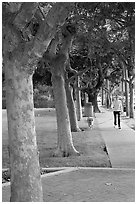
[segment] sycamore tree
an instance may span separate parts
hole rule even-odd
[[[73,81],[78,77],[77,72],[76,70],[72,69],[69,60],[67,63],[66,69],[67,67],[67,72],[65,74],[65,86],[67,101],[67,107],[68,107],[70,123],[71,127],[71,131],[74,132],[81,131],[78,124],[78,119],[76,109],[76,105],[74,99],[74,88]]]
[[[98,58],[100,58],[98,55],[97,59],[92,60],[92,69],[85,73],[81,79],[81,87],[82,91],[88,94],[88,100],[90,103],[91,101],[94,108],[94,112],[100,112],[99,107],[98,109],[97,97],[99,93],[100,89],[103,85],[104,81],[107,71],[107,66],[106,62],[102,62],[104,61]]]
[[[133,117],[133,95],[134,79],[135,75],[134,70],[134,53],[135,47],[134,49],[135,39],[135,3],[133,2],[104,2],[94,3],[94,13],[93,10],[93,6],[91,7],[89,6],[93,3],[88,4],[88,3],[81,2],[80,4],[82,9],[87,11],[87,15],[91,24],[90,28],[91,32],[92,33],[98,31],[98,30],[103,31],[105,31],[101,33],[103,34],[99,41],[99,43],[104,41],[103,49],[108,49],[108,45],[111,52],[112,52],[118,56],[121,62],[123,69],[125,85],[126,93],[126,107],[127,111],[126,112],[128,116],[128,110],[129,105],[128,102],[128,94],[127,87],[129,83],[130,99],[130,117]],[[94,18],[94,22],[90,20]],[[92,18],[90,17],[91,12],[92,14]],[[94,43],[93,40],[92,41],[88,41],[93,43]],[[95,49],[96,51],[96,46]],[[93,53],[93,48],[92,51]]]
[[[37,148],[34,113],[33,102],[33,93],[32,76],[36,68],[39,59],[47,49],[56,32],[57,27],[63,24],[68,14],[72,8],[73,3],[54,3],[50,4],[46,3],[29,2],[23,3],[3,2],[2,5],[3,52],[3,59],[6,83],[6,101],[8,124],[9,146],[11,181],[11,202],[24,202],[22,201],[30,202],[42,201],[43,197],[40,173],[39,164],[39,154]]]
[[[104,26],[106,26],[107,18],[110,18],[110,14],[113,8],[109,5],[111,4],[104,3],[87,3],[82,2],[77,5],[77,9],[75,13],[75,19],[77,19],[78,31],[78,32],[81,37],[81,45],[84,41],[86,45],[83,46],[83,50],[86,49],[87,51],[87,57],[91,62],[91,64],[96,55],[98,55],[100,59],[103,55],[103,57],[106,55],[110,52],[110,43],[106,38],[107,28]],[[97,93],[99,92],[99,86],[100,88],[103,82],[103,79],[101,63],[96,63],[96,67],[94,68],[94,72],[92,69],[92,78],[89,79],[87,76],[87,83],[89,87],[90,98],[89,100],[97,104]],[[78,82],[77,80],[79,88],[75,89],[79,92],[80,88],[80,81]],[[91,85],[90,87],[89,84],[94,84],[92,88],[94,87],[94,89],[91,89]],[[104,13],[104,9],[107,9],[107,12]],[[94,105],[96,108],[97,106]],[[79,64],[78,67],[80,66]],[[95,95],[96,92],[96,97]]]
[[[71,89],[70,85],[66,79],[66,72],[67,66],[69,59],[69,55],[72,45],[73,41],[78,29],[77,22],[77,17],[74,12],[72,12],[68,20],[64,26],[59,28],[58,29],[56,35],[52,41],[51,42],[49,47],[47,51],[43,56],[43,58],[50,68],[50,70],[52,74],[52,84],[54,93],[55,105],[56,108],[58,136],[57,149],[55,153],[53,154],[56,156],[62,156],[79,155],[78,151],[74,147],[72,139],[71,130],[73,122],[77,122],[76,120],[72,122],[71,123],[71,129],[70,126],[70,119],[72,119],[70,111],[71,109],[70,107],[68,111],[68,109],[70,102],[68,99],[72,99],[72,95],[70,88]],[[73,111],[73,120],[75,116],[75,111]],[[76,123],[74,124],[76,125],[75,129],[78,130],[78,127]],[[72,100],[71,105],[73,103],[74,108],[74,104]],[[78,77],[78,74],[76,74],[76,77]],[[80,91],[77,88],[78,92]],[[68,95],[71,96],[71,97],[68,97]],[[80,18],[82,17],[81,15]],[[67,90],[67,95],[66,93]]]
[[[73,144],[72,137],[70,122],[69,113],[67,103],[67,97],[65,88],[65,84],[66,68],[69,58],[69,54],[72,44],[75,33],[75,26],[71,24],[67,23],[61,28],[60,28],[56,34],[55,38],[51,41],[49,48],[43,57],[50,67],[50,69],[52,76],[52,83],[54,95],[56,112],[57,118],[57,126],[58,132],[57,130],[58,136],[57,149],[55,153],[54,152],[54,156],[62,156],[64,157],[74,155],[79,155],[79,153],[75,148]]]
[[[135,60],[134,45],[134,41],[131,37],[130,33],[128,33],[128,37],[124,44],[119,48],[121,49],[117,50],[115,48],[118,57],[119,59],[120,64],[121,62],[121,67],[123,71],[123,81],[125,85],[125,89],[126,103],[126,115],[130,117],[130,118],[134,118],[134,112],[133,99],[133,95],[135,83]]]
[[[67,102],[67,106],[69,114],[70,125],[71,127],[71,131],[74,132],[80,131],[80,129],[78,125],[77,114],[79,112],[76,112],[76,105],[74,101],[74,96],[76,88],[75,83],[74,83],[79,76],[80,76],[90,68],[88,64],[87,66],[87,63],[85,63],[85,57],[82,56],[83,53],[81,53],[81,58],[83,58],[84,60],[80,61],[77,58],[77,63],[72,63],[76,60],[73,59],[75,55],[74,52],[76,45],[76,43],[78,48],[78,42],[73,42],[72,41],[72,45],[68,54],[69,54],[67,58],[66,57],[66,62],[63,66],[64,72],[64,82]],[[43,57],[40,61],[39,63],[39,67],[35,73],[34,76],[38,70],[39,75],[37,74],[34,81],[40,78],[41,82],[46,84],[47,82],[50,86],[51,80],[45,76],[45,73],[48,71],[53,74],[52,72],[52,68],[49,67],[52,66],[51,62],[53,62],[53,58],[49,61],[52,61],[48,63],[48,60],[46,60],[46,54],[51,55],[49,52],[47,53],[45,53]],[[78,41],[75,39],[79,38],[76,34],[74,41]],[[62,108],[62,104],[60,103],[61,108],[63,112],[64,112]],[[57,51],[56,56],[60,54]],[[64,39],[64,37],[62,40],[63,43]],[[56,103],[57,99],[56,101],[55,99],[55,105]],[[63,47],[59,48],[62,49],[62,48]],[[60,95],[57,96],[60,97]],[[57,70],[57,65],[56,68]],[[45,79],[45,83],[44,81]]]
[[[119,7],[116,7],[117,12],[117,16],[115,13],[112,20],[112,17],[108,23],[108,38],[111,43],[111,49],[117,56],[121,64],[121,66],[123,70],[123,77],[125,85],[126,106],[126,115],[132,117],[134,117],[133,110],[133,90],[134,86],[135,70],[135,59],[134,61],[135,55],[135,6],[134,2],[130,2],[126,3],[123,3],[119,4]],[[130,97],[130,104],[129,101],[129,95]]]
[[[105,77],[106,77],[107,73],[108,70],[112,60],[113,54],[110,48],[110,43],[107,39],[106,33],[107,34],[106,30],[107,29],[102,26],[98,27],[94,28],[96,29],[89,30],[89,31],[86,38],[88,54],[88,59],[89,59],[92,66],[91,70],[84,75],[82,79],[82,90],[86,92],[88,94],[89,102],[92,102],[94,109],[95,112],[99,112],[99,110],[97,102],[97,97],[100,91],[100,89],[103,85]]]
[[[65,86],[66,88],[67,102],[69,113],[71,128],[71,130],[77,132],[75,131],[80,131],[80,129],[78,126],[78,121],[82,118],[81,97],[81,91],[79,85],[80,87],[79,81],[80,77],[90,69],[91,67],[87,62],[83,61],[74,63],[75,60],[73,59],[74,60],[70,59],[73,61],[73,69],[70,64],[71,63],[67,64],[67,65],[69,72],[70,73],[66,73]],[[81,64],[82,69],[79,69],[80,67]],[[74,96],[76,100],[74,102]],[[78,68],[77,66],[78,64]]]
[[[119,87],[122,82],[123,78],[123,71],[119,62],[117,58],[117,56],[113,55],[113,57],[108,69],[107,72],[105,79],[107,83],[104,83],[103,89],[105,90],[107,97],[108,100],[107,107],[110,108],[112,103],[113,98],[113,94],[114,96],[118,91],[116,91],[120,88]],[[123,95],[122,90],[120,94],[120,90],[119,90],[120,95]]]
[[[82,105],[85,105],[81,103],[83,102],[82,96],[81,85],[81,77],[91,69],[91,65],[90,61],[88,57],[88,48],[87,46],[85,37],[83,36],[84,34],[84,28],[82,32],[83,33],[78,34],[72,48],[70,55],[71,66],[76,73],[76,75],[72,76],[69,80],[73,86],[75,90],[75,101],[77,117],[78,120],[81,120],[82,116]],[[81,26],[80,24],[79,29]]]

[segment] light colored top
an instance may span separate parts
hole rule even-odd
[[[113,108],[113,111],[119,111],[123,112],[123,108],[121,100],[114,100],[112,108]]]

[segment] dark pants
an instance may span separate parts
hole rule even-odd
[[[120,111],[115,111],[113,112],[114,114],[114,125],[117,125],[117,116],[118,118],[118,127],[120,127]]]

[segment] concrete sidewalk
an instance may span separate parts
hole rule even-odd
[[[134,175],[134,171],[130,169],[119,169],[97,168],[68,168],[69,169],[59,172],[53,173],[48,175],[42,176],[43,194],[44,202],[135,202],[135,189],[134,182],[135,178]],[[10,186],[4,186],[3,189],[3,202],[8,202],[10,199]]]
[[[96,114],[95,122],[95,126],[96,130],[100,132],[105,141],[106,145],[109,155],[111,163],[113,168],[82,168],[69,167],[61,171],[60,171],[46,175],[42,175],[42,179],[43,191],[44,202],[135,202],[135,169],[134,171],[135,163],[135,132],[131,129],[125,124],[121,123],[122,128],[121,130],[113,128],[113,116],[112,112],[107,110],[100,107],[102,112]],[[3,202],[8,202],[10,199],[10,186],[3,186],[2,198]]]
[[[96,113],[96,121],[98,128],[98,130],[104,139],[106,144],[107,148],[111,163],[113,168],[117,167],[120,168],[135,168],[135,131],[130,128],[125,124],[122,121],[121,124],[122,129],[114,128],[113,125],[113,113],[110,109],[110,111],[108,111],[100,106],[101,113]]]

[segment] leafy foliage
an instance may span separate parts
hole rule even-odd
[[[43,40],[39,35],[42,31],[41,26],[44,20],[48,26],[52,26],[55,21],[54,27],[55,26],[53,37],[58,36],[58,40],[57,53],[62,46],[66,30],[63,29],[68,26],[68,31],[72,34],[73,32],[73,43],[69,54],[71,67],[76,71],[80,71],[84,69],[88,66],[91,66],[91,70],[87,72],[81,78],[81,85],[83,86],[84,81],[92,87],[96,86],[98,79],[100,78],[98,65],[97,64],[98,58],[101,58],[101,67],[103,75],[100,76],[103,78],[107,77],[107,70],[110,70],[112,73],[109,78],[113,84],[117,84],[120,79],[118,76],[122,76],[121,66],[118,68],[114,61],[123,61],[126,65],[128,69],[128,73],[130,77],[134,77],[135,34],[135,2],[76,2],[71,4],[67,3],[44,2],[34,3],[21,3],[3,2],[3,37],[4,43],[3,50],[8,50],[10,57],[14,50],[19,50],[13,54],[23,53],[25,50],[24,44],[28,44],[31,48],[31,44],[38,35],[38,42]],[[36,71],[33,77],[34,87],[37,82],[44,84],[51,85],[51,78],[50,69],[42,62],[38,62]],[[55,15],[57,10],[59,11],[59,7],[63,9],[64,8],[63,12],[68,11],[65,20],[56,19]],[[5,29],[7,24],[12,24],[12,32]],[[38,56],[41,52],[38,47],[39,43],[36,43],[37,51],[33,49],[37,52]],[[69,72],[69,77],[75,74]],[[62,12],[62,16],[60,19],[65,15]]]

